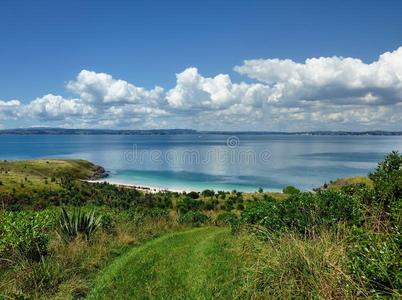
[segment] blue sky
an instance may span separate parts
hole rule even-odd
[[[338,96],[323,96],[323,86],[315,83],[313,92],[309,91],[302,97],[295,97],[293,91],[284,93],[281,105],[271,99],[272,92],[261,86],[272,87],[279,83],[277,76],[256,73],[244,64],[244,60],[270,59],[289,60],[303,65],[306,59],[324,57],[339,57],[359,59],[367,65],[378,60],[381,54],[397,50],[402,44],[402,1],[81,1],[34,1],[4,0],[0,5],[0,102],[0,126],[5,127],[16,127],[36,125],[131,128],[160,127],[187,127],[203,129],[216,129],[275,130],[285,127],[290,130],[297,128],[318,129],[324,124],[332,129],[344,129],[348,128],[369,129],[381,126],[387,129],[398,129],[398,115],[388,115],[385,111],[391,105],[397,105],[390,110],[399,114],[401,90],[383,90],[388,87],[378,83],[381,78],[379,71],[372,71],[372,78],[356,90],[348,86],[339,91],[333,91],[334,95],[350,93],[340,101]],[[82,87],[90,75],[98,78],[99,73],[112,76],[101,83],[111,85],[119,78],[129,85],[129,91],[114,97],[99,94],[99,87]],[[240,103],[249,92],[238,92],[238,87],[222,88],[228,86],[226,79],[210,81],[220,74],[230,76],[230,85],[243,83],[259,85],[250,88],[261,89],[253,99]],[[317,118],[317,122],[310,116],[315,112],[327,115],[338,111],[340,103],[360,112],[358,117],[350,116],[346,119],[333,115],[330,122]],[[153,95],[132,96],[131,85],[150,92],[158,85],[165,91]],[[236,110],[245,111],[264,120],[257,122],[239,116]],[[381,98],[364,107],[357,99],[371,96]],[[175,75],[185,71],[186,80],[184,93]],[[380,114],[387,120],[395,120],[385,124],[379,119],[369,120],[367,115]],[[396,84],[401,80],[398,71],[386,69]],[[313,107],[306,108],[305,99],[315,101]],[[39,111],[34,117],[26,114],[35,108]],[[24,110],[21,106],[27,106],[36,99],[42,99]],[[68,109],[56,112],[52,105]],[[333,78],[332,86],[339,86],[338,79]],[[116,115],[109,121],[110,108]],[[213,115],[215,121],[211,122],[205,115]],[[78,86],[79,74],[85,82]],[[42,100],[47,95],[61,97]],[[400,59],[398,52],[394,58],[397,65]],[[334,102],[327,99],[338,98],[335,109]],[[9,113],[10,107],[21,111]],[[84,116],[77,111],[83,109],[87,111]],[[288,113],[295,119],[288,123]],[[264,72],[273,72],[271,66]],[[83,69],[93,73],[82,74]],[[361,79],[358,71],[354,78]],[[289,69],[279,71],[285,75]],[[103,91],[109,87],[101,86]]]

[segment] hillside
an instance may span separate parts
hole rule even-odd
[[[37,159],[39,160],[0,161],[0,194],[5,193],[31,194],[43,190],[57,190],[60,186],[60,182],[61,178],[66,177],[74,179],[87,179],[101,176],[105,172],[102,168],[84,160]]]

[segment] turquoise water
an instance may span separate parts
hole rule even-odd
[[[75,158],[86,159],[103,166],[111,173],[109,181],[175,189],[198,190],[204,189],[254,191],[261,187],[267,190],[280,190],[287,185],[293,185],[305,190],[309,190],[333,179],[348,176],[367,175],[386,154],[393,150],[402,151],[402,137],[398,136],[305,136],[241,134],[237,136],[212,134],[195,134],[191,135],[31,135],[24,136],[16,135],[0,135],[0,159],[59,158]]]

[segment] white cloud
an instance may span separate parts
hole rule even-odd
[[[22,106],[20,101],[18,100],[12,100],[6,101],[0,100],[0,120],[14,119],[20,116],[21,114],[21,108]]]
[[[233,69],[239,73],[245,75],[269,85],[272,89],[271,100],[281,102],[285,105],[299,105],[298,101],[319,101],[342,105],[351,104],[389,105],[402,101],[402,46],[395,51],[382,54],[377,61],[367,64],[359,59],[352,58],[330,57],[311,58],[302,63],[297,63],[291,60],[268,59],[246,60],[241,66],[237,66]]]
[[[68,117],[82,117],[90,115],[95,113],[95,109],[89,105],[85,104],[79,99],[65,99],[61,96],[53,95],[54,94],[49,94],[39,98],[35,99],[26,106],[26,113],[31,116],[38,119],[43,120],[60,120],[64,119]]]
[[[177,81],[176,85],[173,89],[169,90],[166,97],[168,102],[171,107],[179,109],[225,109],[235,104],[246,102],[258,106],[266,99],[269,93],[269,88],[262,84],[232,83],[228,74],[220,74],[212,78],[204,77],[198,73],[198,68],[188,68],[180,73],[176,74]]]
[[[59,95],[48,94],[23,105],[19,100],[0,101],[0,120],[12,120],[16,123],[29,117],[30,121],[66,127],[149,128],[189,128],[227,130],[312,130],[324,129],[331,130],[401,129],[402,115],[402,47],[395,51],[382,54],[376,61],[368,64],[357,58],[328,57],[312,58],[306,59],[304,63],[298,63],[288,59],[266,59],[248,60],[233,69],[238,72],[258,82],[234,82],[229,74],[220,74],[210,77],[202,76],[196,67],[188,68],[176,75],[176,84],[165,92],[163,88],[157,86],[152,89],[147,89],[104,73],[82,70],[75,79],[67,83],[66,89],[76,95],[70,99]]]
[[[157,86],[151,90],[147,90],[141,87],[138,87],[123,80],[115,79],[110,75],[105,73],[98,73],[86,70],[82,70],[77,76],[76,80],[68,82],[67,89],[74,93],[78,94],[80,98],[89,103],[102,103],[107,104],[120,103],[138,103],[142,101],[147,101],[154,102],[162,98],[163,92],[163,88]]]

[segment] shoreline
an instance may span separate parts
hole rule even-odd
[[[85,182],[92,183],[106,183],[120,187],[131,188],[133,188],[141,191],[147,193],[164,193],[171,192],[182,193],[186,192],[187,193],[191,192],[191,190],[173,188],[165,188],[154,186],[130,184],[130,183],[114,181],[110,181],[103,179],[96,179],[94,180],[84,180]]]

